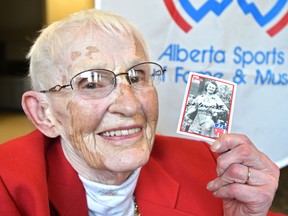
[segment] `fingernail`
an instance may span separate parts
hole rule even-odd
[[[220,147],[220,143],[217,141],[215,141],[211,146],[211,150],[214,152],[216,152]]]
[[[214,182],[212,181],[208,183],[206,187],[208,190],[211,190],[214,184]]]

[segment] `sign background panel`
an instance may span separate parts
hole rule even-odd
[[[180,136],[176,131],[189,72],[192,71],[228,80],[237,83],[237,91],[234,110],[233,124],[231,132],[247,134],[259,149],[270,156],[279,167],[285,167],[288,163],[288,126],[287,122],[288,86],[288,2],[284,0],[263,1],[241,0],[234,1],[228,0],[219,1],[155,0],[138,1],[134,0],[107,0],[103,1],[97,0],[96,6],[106,10],[115,12],[129,19],[141,30],[148,42],[151,52],[151,60],[156,61],[168,69],[164,82],[157,87],[159,92],[160,112],[158,128],[158,133],[174,136]]]

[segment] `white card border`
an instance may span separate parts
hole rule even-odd
[[[230,102],[230,106],[228,122],[227,133],[230,133],[232,124],[235,100],[236,94],[237,84],[233,82],[218,78],[201,74],[196,72],[190,72],[188,77],[188,81],[186,85],[184,97],[183,98],[181,110],[178,122],[177,131],[175,131],[179,134],[195,138],[206,141],[211,144],[213,142],[218,138],[213,138],[198,134],[189,132],[185,132],[181,130],[182,122],[183,122],[184,114],[186,106],[187,99],[189,92],[193,76],[198,76],[198,77],[207,79],[211,80],[228,84],[232,86],[233,86],[232,93],[232,97]]]

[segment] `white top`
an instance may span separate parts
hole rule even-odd
[[[134,216],[134,202],[133,195],[141,168],[139,168],[131,174],[127,180],[120,185],[108,185],[95,182],[89,180],[79,175],[79,177],[82,182],[86,192],[86,195],[89,212],[89,216],[105,216],[109,215],[120,216]]]

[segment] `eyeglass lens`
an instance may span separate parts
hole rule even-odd
[[[96,97],[104,97],[110,93],[114,88],[116,84],[116,77],[120,75],[125,75],[128,82],[135,88],[141,88],[158,84],[161,80],[161,76],[163,73],[161,66],[155,63],[141,63],[131,68],[125,73],[121,73],[116,75],[111,71],[103,69],[97,69],[85,71],[80,73],[73,77],[70,84],[73,90],[77,90],[78,92],[87,96]]]

